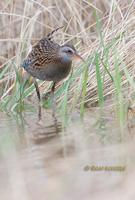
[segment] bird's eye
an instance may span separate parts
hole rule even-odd
[[[73,53],[73,51],[69,49],[68,50],[67,52],[71,54]]]

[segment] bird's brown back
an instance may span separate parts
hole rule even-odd
[[[55,64],[58,60],[58,58],[57,54],[58,50],[60,47],[61,46],[57,44],[46,38],[43,38],[45,39],[41,39],[34,47],[33,45],[32,51],[31,51],[26,59],[30,61],[32,63],[32,67],[35,68],[39,68],[39,69],[46,66],[46,65],[54,62]]]

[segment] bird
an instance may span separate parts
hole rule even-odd
[[[51,93],[54,98],[54,96],[55,88],[56,84],[68,76],[71,70],[73,60],[80,60],[84,61],[84,60],[77,52],[75,48],[72,44],[68,44],[60,45],[59,44],[52,41],[52,35],[61,28],[64,28],[62,27],[57,27],[59,28],[55,29],[51,32],[45,37],[41,39],[33,46],[31,50],[23,61],[22,65],[21,65],[27,73],[33,77],[33,81],[36,89],[37,96],[39,101],[39,105],[41,101],[41,97],[37,81],[35,80],[38,79],[44,81],[52,81],[53,83],[51,90]],[[41,118],[41,106],[39,106],[39,113],[38,114],[40,120]]]

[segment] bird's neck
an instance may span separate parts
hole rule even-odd
[[[72,61],[71,60],[68,56],[64,55],[61,57],[61,59],[62,63],[69,64],[71,64]]]

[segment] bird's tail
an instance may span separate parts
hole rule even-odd
[[[47,35],[47,37],[50,41],[52,39],[52,35],[60,29],[61,29],[65,26],[60,26],[62,27],[59,27],[55,29]]]

